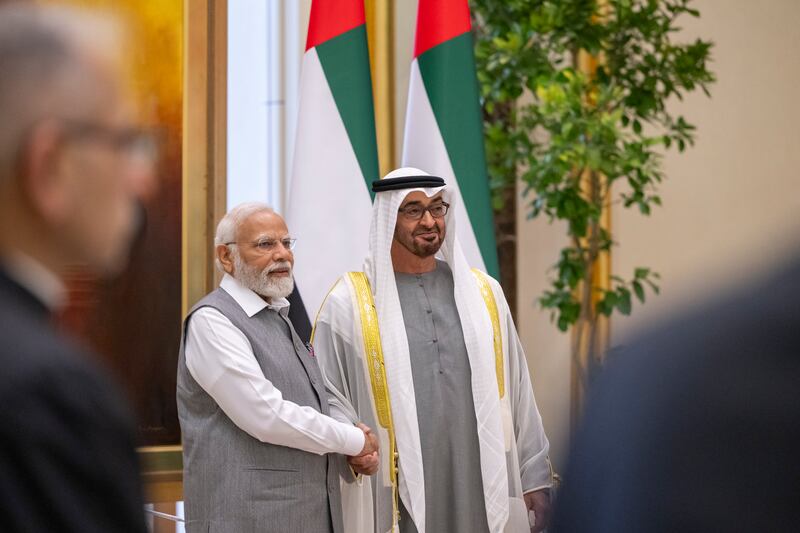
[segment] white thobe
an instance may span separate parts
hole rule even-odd
[[[522,497],[524,493],[549,487],[553,483],[548,455],[549,446],[535,401],[525,356],[502,291],[496,281],[490,280],[497,305],[501,324],[506,392],[501,402],[505,432],[506,463],[508,474],[509,519],[504,531],[528,531],[527,514]],[[360,315],[353,302],[353,288],[345,276],[328,296],[317,318],[314,340],[314,348],[332,394],[331,416],[351,421],[360,420],[375,429],[377,419],[365,357]],[[392,492],[389,477],[389,453],[382,453],[380,470],[370,482],[346,480],[342,487],[345,530],[357,532],[390,532],[392,521]],[[377,427],[383,452],[388,451],[388,434],[385,428]],[[403,476],[403,460],[400,456],[400,475]],[[486,353],[486,357],[494,358],[494,353]],[[492,336],[492,331],[485,331],[485,335]],[[399,407],[393,403],[393,411]]]

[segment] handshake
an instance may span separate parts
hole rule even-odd
[[[355,456],[348,456],[348,462],[352,469],[358,474],[367,475],[371,475],[377,472],[379,465],[379,442],[377,437],[367,425],[358,422],[357,427],[364,432],[365,439],[364,446],[359,454]]]

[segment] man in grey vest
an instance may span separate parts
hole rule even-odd
[[[219,287],[196,304],[185,318],[178,369],[177,400],[183,439],[185,513],[187,532],[343,532],[339,488],[341,463],[328,453],[359,458],[360,472],[369,473],[378,469],[377,439],[367,426],[342,423],[328,417],[328,402],[322,376],[313,354],[299,338],[287,316],[289,305],[285,297],[292,291],[293,242],[283,219],[265,204],[247,202],[232,209],[219,223],[215,238],[217,267],[225,273]]]

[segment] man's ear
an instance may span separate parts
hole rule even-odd
[[[233,260],[229,246],[222,244],[217,246],[215,251],[218,259],[226,273],[233,275],[234,273],[234,264]]]
[[[24,141],[20,149],[18,157],[20,184],[23,200],[30,202],[30,208],[50,224],[59,224],[73,208],[73,193],[69,188],[69,178],[62,167],[61,150],[63,139],[63,130],[55,121],[48,121],[36,125]]]

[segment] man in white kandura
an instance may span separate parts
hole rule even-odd
[[[526,360],[499,283],[482,272],[470,270],[456,236],[452,206],[455,194],[445,187],[442,179],[413,168],[401,168],[372,184],[376,192],[370,234],[370,251],[363,273],[348,273],[339,280],[323,304],[316,322],[313,344],[333,397],[331,416],[352,422],[363,421],[379,434],[383,451],[379,471],[370,482],[357,479],[341,486],[346,531],[444,533],[542,531],[548,522],[552,476],[548,453],[549,446],[535,402]],[[357,460],[350,460],[356,474],[361,469]]]

